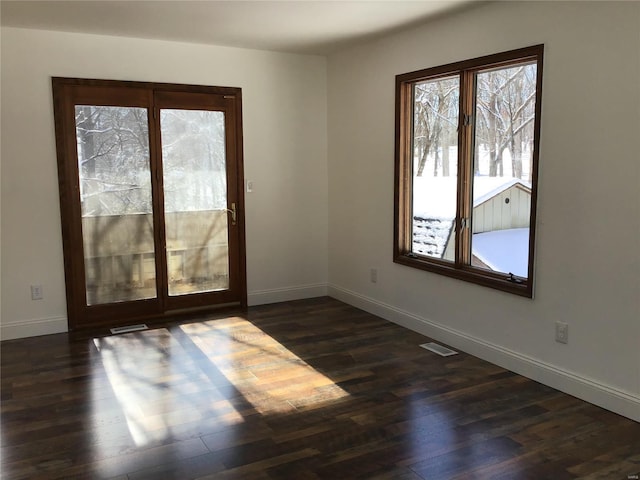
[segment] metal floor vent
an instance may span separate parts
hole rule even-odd
[[[148,328],[146,324],[135,324],[137,325],[133,325],[120,327],[110,329],[111,333],[114,334],[127,333],[136,331],[147,330]]]
[[[431,351],[443,357],[450,356],[458,354],[459,353],[455,351],[441,345],[431,342],[429,343],[421,344],[420,347]]]

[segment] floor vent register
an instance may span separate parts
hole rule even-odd
[[[429,343],[421,344],[420,347],[431,351],[441,356],[445,357],[455,355],[459,353],[446,347],[432,342]]]
[[[114,328],[110,329],[111,333],[113,334],[117,334],[126,333],[144,330],[147,330],[148,328],[146,324],[135,324],[137,325],[132,325]]]

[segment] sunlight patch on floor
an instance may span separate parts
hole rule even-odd
[[[238,317],[231,317],[212,321],[183,325],[181,328],[243,396],[261,414],[291,413],[301,408],[316,406],[348,396],[346,392],[326,376],[315,369],[273,338],[245,319]]]
[[[245,416],[255,414],[287,414],[303,408],[311,408],[348,396],[347,392],[274,339],[248,321],[239,317],[221,319],[184,325],[172,332],[166,329],[156,329],[98,338],[93,340],[112,391],[94,391],[94,425],[97,432],[125,423],[136,447],[158,444],[172,436],[176,429],[187,424],[202,425],[207,422],[211,428],[221,428],[243,422]],[[117,400],[119,408],[113,409],[113,394]]]
[[[127,334],[93,339],[114,394],[123,413],[132,438],[138,447],[158,443],[169,437],[176,426],[196,422],[201,422],[210,417],[226,425],[242,422],[243,418],[204,373],[165,328]],[[202,415],[202,411],[207,412],[206,417]]]

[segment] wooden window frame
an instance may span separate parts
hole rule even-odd
[[[393,259],[395,263],[436,273],[526,297],[533,298],[535,237],[541,110],[543,57],[544,45],[528,47],[407,73],[396,76],[394,209],[394,248]],[[529,239],[528,274],[526,278],[509,276],[501,272],[494,272],[471,265],[471,228],[463,227],[462,219],[471,219],[473,206],[472,192],[474,151],[475,122],[464,122],[464,116],[473,116],[475,112],[476,76],[479,71],[533,61],[537,64],[534,132],[531,179],[531,205]],[[449,76],[460,76],[460,97],[458,121],[458,170],[457,205],[455,223],[455,261],[448,261],[416,254],[412,250],[413,224],[412,213],[413,131],[414,84],[427,80],[431,80]]]

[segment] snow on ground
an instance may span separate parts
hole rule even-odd
[[[413,177],[413,210],[414,216],[423,218],[454,219],[456,210],[457,177]],[[474,206],[489,198],[494,194],[518,182],[529,187],[529,182],[510,177],[475,176],[473,188]]]
[[[450,220],[455,217],[456,209],[457,183],[457,177],[413,177],[413,213],[414,217]]]
[[[529,228],[518,228],[514,229],[500,230],[476,234],[472,236],[472,253],[493,270],[501,272],[510,273],[522,277],[527,277],[528,273],[528,264]]]

